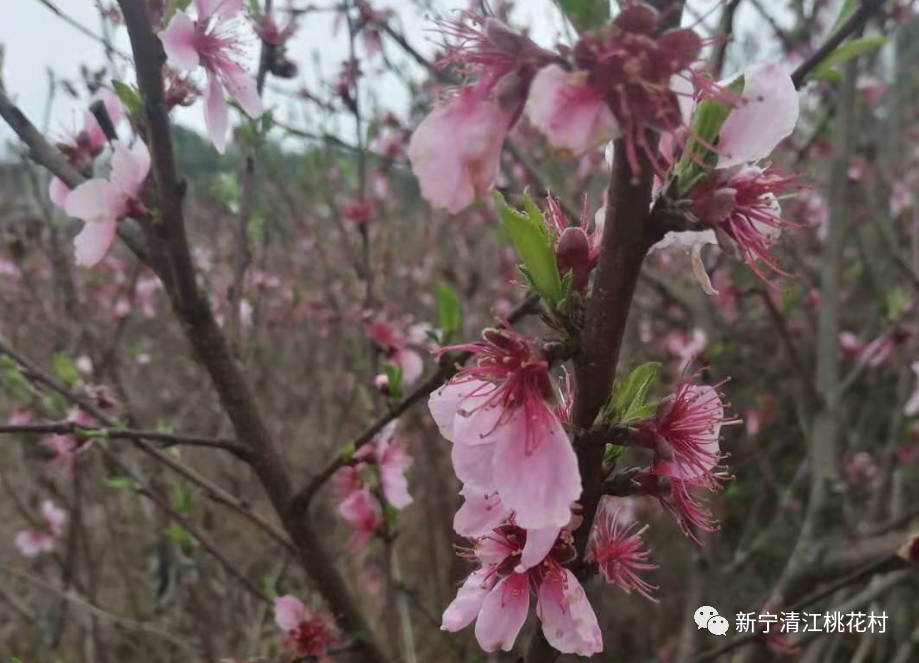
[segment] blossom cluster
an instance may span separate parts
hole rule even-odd
[[[454,632],[476,622],[476,637],[483,650],[511,649],[525,620],[532,595],[536,597],[538,615],[548,642],[561,652],[589,655],[602,651],[602,639],[576,570],[594,569],[608,582],[651,599],[654,588],[639,575],[655,568],[643,546],[640,532],[610,497],[605,499],[593,524],[583,560],[579,560],[572,534],[585,525],[579,513],[582,484],[576,454],[566,428],[571,400],[557,392],[548,357],[538,347],[508,329],[488,329],[481,341],[445,348],[441,352],[469,351],[475,360],[429,398],[429,409],[442,435],[452,443],[452,461],[464,501],[453,522],[456,533],[471,540],[471,547],[461,553],[477,565],[445,612],[442,628]],[[633,476],[640,493],[656,497],[689,537],[695,538],[695,529],[714,530],[714,519],[698,496],[698,491],[715,489],[721,477],[719,436],[722,424],[727,422],[718,387],[700,386],[686,380],[672,396],[630,421],[633,444],[654,450],[652,465]]]

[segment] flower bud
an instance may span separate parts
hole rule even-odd
[[[572,271],[572,286],[575,291],[581,292],[587,287],[590,269],[590,245],[586,233],[580,227],[569,227],[562,232],[556,246],[556,259],[559,270],[562,275]]]

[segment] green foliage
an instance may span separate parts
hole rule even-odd
[[[887,313],[888,317],[892,320],[899,318],[908,308],[910,301],[908,293],[900,286],[896,286],[886,294]]]
[[[558,6],[575,27],[582,31],[597,29],[607,24],[610,20],[610,0],[557,0]]]
[[[356,452],[356,446],[353,440],[346,445],[341,454],[342,461],[346,463],[350,463],[353,459]]]
[[[462,322],[462,313],[460,303],[458,297],[453,289],[445,283],[441,282],[436,285],[436,303],[439,319],[439,324],[441,331],[441,336],[440,341],[442,345],[449,344],[456,332],[460,329]]]
[[[269,599],[275,599],[278,595],[277,585],[278,577],[268,574],[263,577],[263,590],[265,594]]]
[[[841,79],[841,74],[838,69],[839,66],[854,58],[874,51],[882,47],[889,42],[889,37],[876,36],[851,40],[841,45],[825,57],[814,70],[810,76],[816,79],[837,82]]]
[[[115,93],[131,117],[139,120],[143,115],[143,104],[139,90],[136,87],[128,85],[117,79],[112,79],[112,85]]]
[[[194,494],[187,484],[183,481],[179,480],[174,483],[172,487],[172,491],[171,500],[173,509],[183,515],[189,515],[193,509],[194,503]]]
[[[623,380],[619,382],[601,412],[602,417],[612,423],[625,423],[653,415],[657,407],[657,403],[646,403],[647,396],[650,388],[656,381],[662,366],[659,362],[648,362],[637,367]]]
[[[555,259],[553,239],[549,234],[544,217],[527,192],[525,192],[525,203],[526,213],[521,213],[508,206],[500,192],[494,192],[503,226],[511,240],[519,257],[524,263],[521,271],[525,279],[542,297],[553,310],[557,309],[563,298],[563,287]]]
[[[391,363],[387,362],[383,364],[383,369],[389,381],[388,388],[388,392],[389,398],[393,401],[398,401],[402,399],[403,389],[403,371],[401,367]]]
[[[193,538],[189,532],[181,526],[177,524],[172,524],[163,531],[166,537],[176,542],[182,546],[190,546],[193,542]]]
[[[7,356],[0,356],[0,374],[4,383],[11,393],[14,399],[19,400],[24,400],[29,397],[31,390],[28,380],[24,375],[16,362],[11,358]]]
[[[132,491],[137,489],[137,483],[131,477],[111,477],[105,479],[103,483],[108,487],[120,490],[130,490]]]
[[[674,171],[678,196],[682,198],[717,164],[718,155],[704,145],[716,145],[721,130],[733,109],[731,105],[720,101],[708,99],[701,102],[695,112],[691,121],[692,135],[681,158]],[[744,76],[740,76],[728,86],[728,90],[737,95],[743,92],[745,81]]]
[[[75,365],[68,355],[61,353],[56,353],[53,358],[53,367],[55,376],[62,382],[71,386],[78,382],[79,378],[79,374]]]

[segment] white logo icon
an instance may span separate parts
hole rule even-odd
[[[706,628],[714,635],[725,635],[731,626],[726,618],[719,616],[718,611],[714,608],[710,606],[702,606],[695,611],[694,616],[694,620],[699,629]]]
[[[709,621],[712,617],[718,616],[718,611],[710,606],[702,606],[695,611],[694,616],[694,620],[699,629],[706,628]]]
[[[727,619],[717,615],[710,618],[707,625],[708,630],[713,634],[717,636],[725,636],[730,627]]]

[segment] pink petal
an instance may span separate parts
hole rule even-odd
[[[67,516],[65,511],[59,508],[51,500],[45,500],[42,505],[42,520],[49,531],[54,535],[60,535]]]
[[[509,517],[510,513],[503,505],[498,494],[494,492],[489,492],[466,485],[461,492],[465,499],[464,503],[456,513],[453,524],[455,532],[461,536],[474,539],[490,533]]]
[[[441,629],[450,632],[457,632],[472,623],[478,616],[484,601],[494,583],[494,574],[489,574],[487,569],[481,569],[469,575],[458,591],[457,595],[443,613]]]
[[[27,557],[34,557],[43,552],[49,552],[53,551],[54,545],[54,539],[48,534],[39,530],[25,530],[17,533],[15,536],[14,542],[21,554]]]
[[[381,487],[387,502],[397,509],[401,509],[414,502],[408,491],[408,485],[405,473],[412,463],[411,457],[403,450],[402,445],[398,440],[394,441],[383,440],[378,447],[378,458]]]
[[[117,221],[113,220],[90,220],[85,222],[82,231],[74,238],[75,255],[76,263],[81,266],[88,267],[95,267],[105,256],[114,240],[117,230]]]
[[[799,115],[799,97],[790,76],[777,63],[766,63],[746,71],[743,97],[748,103],[733,110],[721,130],[718,147],[721,154],[717,168],[722,169],[747,162],[754,162],[769,156],[782,140],[793,132]]]
[[[566,584],[548,581],[543,582],[539,590],[537,610],[545,637],[551,646],[562,653],[589,656],[601,652],[603,648],[601,632],[594,612],[581,585],[571,571],[565,569]]]
[[[150,170],[150,154],[145,144],[138,138],[130,148],[121,141],[116,143],[112,160],[112,170],[110,179],[113,184],[120,189],[125,199],[136,197],[139,193],[142,185]]]
[[[124,200],[118,189],[109,182],[102,179],[91,179],[80,185],[69,194],[65,207],[66,213],[70,216],[88,221],[98,219],[116,219],[123,210]]]
[[[554,413],[541,403],[537,412],[528,417],[525,408],[519,408],[510,420],[501,429],[500,440],[496,440],[496,450],[494,460],[494,475],[496,487],[505,506],[514,511],[517,524],[526,529],[545,529],[564,526],[569,522],[571,505],[581,496],[581,481],[576,456],[564,428]],[[528,438],[532,448],[528,451]]]
[[[479,381],[466,381],[464,382],[449,382],[445,385],[431,394],[429,398],[429,409],[442,436],[450,441],[454,441],[454,424],[460,405],[470,393],[488,387],[487,383]]]
[[[481,403],[476,398],[470,398],[461,402],[453,427],[454,441],[457,445],[467,445],[471,446],[488,444],[497,439],[498,432],[508,424],[499,422],[505,415],[505,409],[499,406],[481,407]]]
[[[475,635],[480,646],[487,652],[493,652],[500,648],[505,651],[511,650],[526,619],[529,607],[529,590],[526,574],[512,574],[498,583],[485,598],[475,628]]]
[[[59,179],[55,177],[51,181],[49,185],[49,198],[53,204],[62,209],[66,209],[66,202],[71,192],[70,188]]]
[[[274,600],[275,615],[275,622],[279,629],[286,632],[295,631],[299,626],[307,617],[307,611],[303,603],[295,597],[290,595],[278,597]]]
[[[451,458],[455,474],[460,481],[468,486],[489,492],[494,492],[494,458],[496,446],[492,444],[470,446],[461,444],[455,444],[452,449]]]
[[[572,75],[557,65],[550,65],[540,70],[532,82],[526,109],[530,120],[547,138],[550,145],[554,148],[568,151],[576,155],[581,154],[595,147],[602,142],[616,138],[620,133],[618,124],[608,106],[592,88],[577,82],[577,74]]]
[[[706,430],[694,436],[699,445],[700,451],[706,457],[706,461],[696,465],[687,466],[672,462],[662,461],[655,464],[653,471],[670,477],[685,480],[696,478],[704,474],[716,464],[720,449],[720,422],[724,417],[724,408],[717,390],[709,385],[693,385],[688,387],[688,391],[699,407],[704,406],[714,421],[718,421],[710,430]],[[707,457],[711,459],[710,464]]]
[[[205,122],[208,133],[216,150],[221,154],[225,152],[227,143],[228,121],[228,110],[226,101],[223,95],[223,90],[216,76],[210,75],[208,79],[205,95]]]
[[[415,383],[422,375],[424,366],[422,357],[416,352],[412,350],[399,350],[392,358],[402,368],[402,380],[404,385],[409,386]]]
[[[536,566],[542,562],[554,546],[558,538],[560,532],[560,528],[551,528],[542,530],[527,530],[527,536],[525,545],[520,558],[520,564],[515,568],[515,572],[519,573],[523,573],[527,570]]]
[[[190,71],[196,69],[201,62],[195,46],[195,34],[196,30],[194,22],[182,11],[177,11],[164,31],[160,32],[159,36],[167,56],[172,63],[181,68]]]
[[[255,119],[261,116],[264,111],[263,104],[258,92],[254,78],[236,65],[231,65],[222,72],[222,81],[229,95],[237,101],[249,117]]]
[[[194,0],[198,13],[199,20],[205,20],[215,16],[223,19],[227,19],[231,18],[243,10],[244,0]]]
[[[487,193],[493,187],[497,174],[501,150],[512,116],[502,111],[496,102],[487,97],[479,88],[466,89],[457,99],[435,107],[413,133],[407,152],[424,198],[433,206],[456,214]]]

